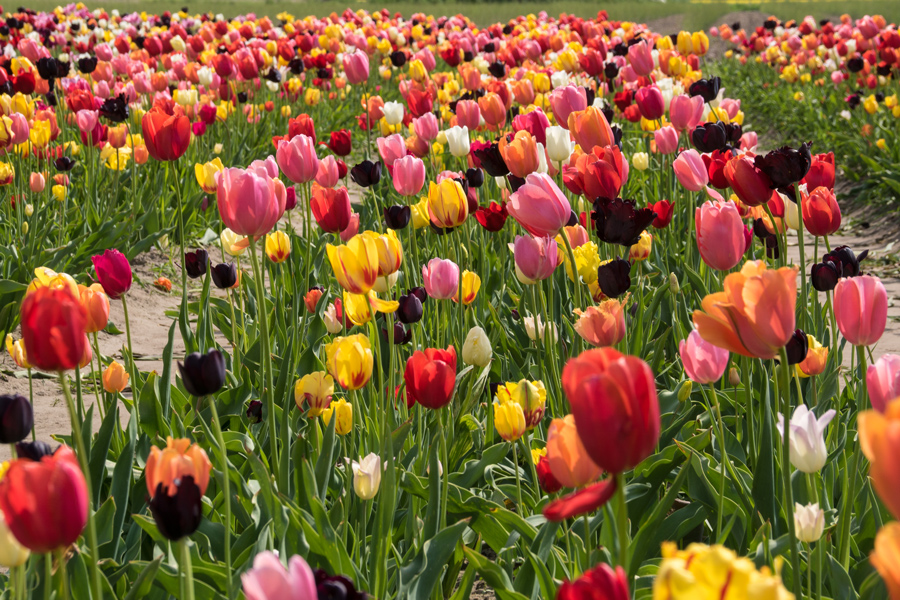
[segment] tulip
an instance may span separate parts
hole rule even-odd
[[[45,186],[45,181],[44,176],[40,173],[31,173],[29,180],[29,185],[32,192],[36,194],[40,194],[44,190]]]
[[[291,243],[287,234],[282,231],[277,231],[266,235],[265,242],[265,251],[270,261],[276,264],[283,262],[289,257],[291,250]]]
[[[352,430],[353,424],[353,409],[352,404],[348,403],[345,399],[341,398],[332,402],[331,405],[322,412],[322,419],[325,426],[329,426],[332,415],[336,415],[335,432],[340,435],[347,435]]]
[[[533,136],[528,131],[519,131],[514,136],[508,135],[501,138],[498,147],[503,158],[511,173],[517,177],[524,178],[539,169],[539,157],[537,143]]]
[[[488,92],[478,100],[478,106],[482,117],[488,126],[498,129],[502,129],[506,123],[506,107],[498,94],[492,92]]]
[[[686,340],[682,340],[679,345],[679,351],[684,367],[685,373],[691,381],[702,384],[714,383],[722,377],[729,361],[729,352],[704,340],[696,330],[692,330]]]
[[[797,538],[800,542],[810,543],[818,541],[821,537],[824,531],[824,511],[820,509],[818,503],[803,505],[795,502],[794,516],[795,530]]]
[[[789,340],[795,328],[796,282],[796,268],[786,267],[769,271],[763,261],[746,261],[740,272],[727,275],[724,282],[724,291],[707,295],[702,302],[702,310],[694,311],[693,320],[701,337],[716,346],[741,355],[753,358],[773,359]]]
[[[376,185],[380,182],[382,174],[382,163],[379,161],[373,162],[369,160],[365,160],[351,168],[350,174],[351,179],[360,186],[364,188],[368,188]]]
[[[406,143],[402,135],[398,134],[394,134],[387,137],[381,137],[376,140],[379,153],[385,165],[391,169],[395,161],[407,155],[407,150]]]
[[[887,522],[876,534],[873,551],[870,556],[870,561],[884,582],[889,592],[891,600],[900,600],[900,570],[898,566],[900,562],[900,522]]]
[[[595,567],[586,571],[575,581],[564,581],[557,594],[556,600],[627,600],[631,597],[628,586],[628,580],[624,569],[620,565],[614,569],[605,563],[601,563]]]
[[[385,234],[381,234],[371,231],[367,231],[360,235],[368,237],[375,245],[378,258],[378,274],[379,278],[383,278],[395,274],[401,266],[403,255],[402,245],[395,231],[389,229]]]
[[[661,118],[665,113],[665,102],[661,91],[656,85],[643,87],[638,90],[635,95],[635,100],[642,117],[650,121],[655,121]]]
[[[92,256],[92,261],[98,279],[108,297],[112,299],[118,299],[128,292],[132,284],[132,272],[130,264],[126,257],[116,249],[108,249],[101,255]]]
[[[109,319],[109,298],[104,291],[100,284],[93,284],[88,287],[80,285],[78,287],[80,301],[85,310],[87,318],[85,328],[85,333],[94,333],[103,329],[107,326]]]
[[[673,162],[673,168],[679,183],[688,190],[693,192],[697,192],[705,189],[709,182],[707,169],[699,153],[694,148],[681,153]]]
[[[615,299],[608,299],[603,301],[597,306],[590,306],[582,312],[579,308],[574,311],[578,318],[574,325],[575,332],[594,347],[614,346],[624,339],[626,328],[623,303]]]
[[[305,135],[301,134],[293,137],[290,141],[279,141],[276,152],[276,160],[279,167],[288,179],[297,184],[306,183],[315,179],[319,168],[319,160],[316,153],[315,140]]]
[[[302,410],[304,401],[309,404],[309,411],[308,416],[313,417],[319,416],[330,405],[334,390],[334,381],[332,377],[323,371],[319,371],[305,375],[296,382],[294,389],[294,397],[297,407]]]
[[[549,97],[550,106],[556,122],[560,124],[561,128],[567,129],[569,115],[573,113],[582,111],[587,108],[587,95],[584,87],[571,84],[555,88]]]
[[[469,305],[474,301],[481,286],[481,278],[475,273],[466,269],[462,274],[462,280],[458,290],[453,294],[452,298],[454,302],[459,302],[460,291],[463,305]]]
[[[350,222],[352,208],[349,195],[345,187],[336,188],[322,187],[317,183],[313,183],[311,193],[310,206],[317,225],[324,231],[328,233],[339,233],[347,228]]]
[[[177,541],[194,533],[202,520],[202,493],[191,474],[182,477],[173,483],[174,491],[165,492],[162,482],[157,487],[148,504],[160,534],[171,541]]]
[[[805,358],[800,362],[796,364],[796,373],[802,378],[818,375],[824,372],[827,362],[829,348],[822,346],[815,337],[811,335],[807,335],[807,353]]]
[[[0,443],[7,444],[14,444],[23,440],[32,432],[34,424],[34,416],[32,406],[28,399],[21,395],[5,395],[0,395]]]
[[[551,126],[545,130],[547,154],[550,160],[559,163],[569,160],[573,150],[573,147],[568,130],[561,126]]]
[[[548,174],[533,173],[526,176],[526,183],[510,196],[510,200],[507,205],[508,212],[530,233],[536,237],[555,236],[559,231],[569,220],[572,211],[568,200]]]
[[[542,419],[545,411],[546,399],[546,389],[541,381],[532,382],[525,379],[515,382],[507,382],[498,386],[496,395],[500,404],[515,403],[521,407],[527,429],[532,429],[538,425]]]
[[[66,446],[61,446],[53,453],[36,460],[21,458],[11,461],[7,471],[0,481],[0,508],[5,518],[6,524],[19,543],[35,553],[45,553],[68,547],[74,543],[81,534],[87,522],[89,500],[84,476],[73,451]]]
[[[408,397],[427,408],[434,410],[440,409],[450,402],[455,385],[457,360],[456,350],[452,345],[445,349],[426,348],[424,352],[416,350],[407,361],[404,373],[404,378]]]
[[[369,76],[369,59],[366,53],[361,51],[354,51],[343,54],[343,68],[348,81],[354,85],[361,84],[368,80]]]
[[[268,172],[260,168],[248,169],[227,168],[220,173],[217,180],[217,205],[224,224],[235,233],[245,236],[252,236],[257,239],[271,230],[285,212],[287,196],[285,186],[280,180],[271,178]]]
[[[337,337],[331,342],[324,346],[326,357],[326,366],[332,377],[344,388],[348,390],[354,390],[363,388],[371,377],[374,364],[374,359],[369,340],[364,334],[357,334],[344,337]]]
[[[207,453],[198,445],[185,438],[177,439],[167,436],[167,445],[163,450],[153,445],[147,459],[145,470],[145,476],[148,492],[151,496],[156,493],[158,486],[163,486],[169,495],[174,495],[177,490],[177,481],[187,476],[191,476],[201,495],[205,493],[209,482],[211,466]]]
[[[317,172],[315,178],[315,182],[319,185],[325,188],[331,188],[335,186],[341,178],[339,167],[337,161],[333,156],[329,155],[323,159],[319,160]]]
[[[423,303],[427,300],[428,296],[425,288],[420,287],[407,291],[407,294],[399,296],[397,316],[400,321],[406,325],[418,322],[423,317]]]
[[[476,366],[483,368],[490,364],[492,357],[492,349],[490,340],[484,330],[478,326],[474,326],[469,331],[464,342],[462,349],[462,359],[465,364]]]
[[[385,120],[391,125],[397,125],[403,121],[404,109],[404,105],[399,102],[390,101],[385,103],[383,109]]]
[[[495,427],[501,438],[510,442],[515,442],[524,435],[526,428],[526,422],[522,408],[518,403],[512,402],[500,403],[502,402],[493,403],[493,415]]]
[[[195,251],[185,253],[184,258],[184,267],[187,275],[192,279],[196,279],[205,275],[208,269],[209,259],[207,250],[199,249]]]
[[[308,564],[300,555],[291,556],[287,570],[280,562],[277,555],[269,551],[265,551],[256,555],[253,562],[253,567],[241,575],[243,591],[247,600],[304,600],[318,597],[314,573]]]
[[[114,360],[110,364],[104,371],[102,375],[102,382],[105,391],[109,393],[119,393],[123,391],[128,384],[129,380],[129,375],[123,365]]]
[[[876,343],[882,336],[886,326],[888,301],[885,287],[877,277],[866,275],[855,277],[846,277],[839,281],[834,291],[834,310],[838,328],[845,339],[855,346],[868,346]]]
[[[660,153],[665,154],[672,154],[676,152],[678,147],[678,134],[677,130],[670,126],[664,126],[654,132],[654,139]],[[691,150],[687,152],[694,152]]]
[[[439,125],[437,119],[433,113],[428,112],[412,120],[413,130],[418,137],[430,142],[437,138],[439,134]]]
[[[748,155],[740,155],[731,159],[726,163],[723,173],[728,184],[744,205],[752,207],[759,206],[768,202],[772,195],[773,184],[768,175],[759,168]]]
[[[467,156],[470,150],[469,137],[469,129],[466,127],[454,126],[447,130],[445,134],[449,147],[450,152],[454,157],[459,158]]]
[[[558,248],[556,241],[549,237],[543,237],[535,238],[523,236],[516,236],[514,246],[514,257],[516,274],[520,282],[527,284],[532,284],[550,277],[559,263]]]
[[[841,227],[841,210],[836,200],[834,192],[825,187],[817,187],[807,196],[803,195],[801,202],[803,215],[803,224],[812,235],[818,237],[835,234]]]
[[[579,435],[576,425],[574,416],[570,414],[561,419],[553,419],[548,430],[547,447],[547,459],[551,471],[555,479],[565,487],[574,488],[580,488],[598,479],[603,473],[602,469],[596,465],[587,453]]]
[[[191,130],[190,119],[182,113],[179,107],[172,113],[155,106],[143,116],[141,121],[143,138],[150,156],[159,161],[174,161],[181,157],[187,150],[191,137]]]
[[[225,365],[223,356],[217,349],[211,349],[205,355],[198,352],[192,352],[185,357],[184,363],[178,362],[177,366],[185,388],[190,394],[198,398],[213,394],[220,390],[225,382]]]
[[[30,556],[30,550],[19,543],[6,523],[5,517],[0,510],[0,565],[9,569],[23,565],[27,561]]]
[[[868,396],[873,408],[879,412],[884,413],[889,404],[895,399],[900,398],[900,355],[890,354],[885,354],[868,367],[866,378]]]
[[[412,209],[408,206],[404,206],[397,205],[383,208],[383,214],[387,228],[395,231],[404,229],[409,223],[412,217]]]
[[[527,334],[530,340],[534,341],[540,338],[544,343],[555,343],[558,339],[558,333],[555,324],[551,323],[543,323],[542,319],[538,316],[525,316],[523,322]]]
[[[704,108],[704,100],[699,96],[692,97],[687,95],[682,94],[672,98],[669,108],[670,113],[669,118],[674,128],[679,132],[692,129],[701,122]]]
[[[585,435],[580,436],[588,454],[597,465],[611,473],[620,473],[633,467],[653,452],[659,435],[660,426],[659,409],[653,373],[649,366],[637,357],[623,355],[610,347],[587,351],[569,361],[564,368],[562,376],[563,387],[569,400],[578,430]],[[597,431],[601,423],[606,423],[607,434],[600,436],[588,434]]]
[[[459,278],[459,267],[452,261],[447,259],[433,258],[422,268],[424,286],[428,296],[437,299],[450,299],[458,292]]]
[[[204,163],[196,163],[194,167],[196,179],[203,192],[210,194],[216,193],[217,189],[217,177],[220,172],[225,170],[220,158],[217,157],[211,161]]]
[[[750,233],[742,221],[738,208],[732,200],[724,202],[720,201],[707,201],[695,210],[695,225],[698,249],[704,262],[712,268],[727,272],[740,262],[750,242]]]
[[[470,131],[474,131],[480,126],[481,118],[481,110],[477,101],[471,100],[459,100],[456,106],[456,123],[458,127],[463,127]]]
[[[337,155],[343,157],[347,156],[350,154],[352,147],[352,140],[351,131],[344,129],[331,132],[330,135],[329,142],[325,145],[333,151]]]
[[[344,290],[356,294],[365,294],[372,288],[378,275],[379,260],[377,247],[371,238],[363,235],[355,235],[348,241],[346,245],[336,246],[329,244],[326,247],[328,258],[338,282]]]
[[[79,299],[67,288],[50,288],[42,287],[26,295],[21,307],[21,322],[23,341],[28,363],[39,369],[46,371],[60,371],[73,369],[81,363],[88,345],[85,330],[87,322],[87,314]]]
[[[824,187],[832,191],[835,184],[835,172],[834,153],[830,152],[826,154],[820,154],[812,156],[811,164],[808,172],[801,182],[806,184],[808,189],[813,190],[819,187]]]
[[[420,192],[424,184],[426,175],[424,162],[420,158],[410,155],[398,159],[393,162],[392,182],[395,190],[401,195],[407,197],[414,196]]]
[[[220,240],[224,250],[228,254],[232,256],[239,256],[243,254],[249,246],[249,241],[245,236],[237,234],[229,228],[226,227],[220,235]]]
[[[236,267],[234,263],[221,263],[214,266],[211,270],[211,277],[214,284],[218,289],[229,289],[235,287],[238,281],[238,275]]]
[[[900,512],[900,498],[897,493],[900,470],[896,459],[900,432],[900,402],[889,402],[883,413],[871,410],[861,412],[858,417],[858,430],[861,450],[870,462],[870,477],[879,497],[895,518]]]
[[[828,456],[827,448],[825,444],[824,433],[836,413],[833,409],[827,411],[819,418],[804,405],[800,405],[793,412],[789,425],[790,429],[789,440],[790,445],[789,458],[792,465],[797,469],[805,473],[816,473],[824,466]],[[780,437],[784,437],[784,415],[779,414],[776,426]]]
[[[579,195],[584,194],[588,199],[605,198],[616,198],[628,177],[629,170],[627,161],[617,146],[606,148],[595,147],[590,153],[573,155],[573,160],[563,168],[565,185],[572,192]]]
[[[615,145],[615,137],[609,124],[603,112],[598,108],[591,106],[583,110],[570,113],[567,122],[568,128],[575,140],[584,151],[589,151],[596,147],[606,147]]]
[[[370,500],[375,497],[379,489],[381,480],[382,470],[380,457],[374,453],[370,453],[359,462],[353,461],[351,466],[353,474],[353,484],[354,490],[358,497],[363,500]]]
[[[641,77],[649,75],[652,71],[654,67],[653,59],[651,50],[653,45],[645,39],[628,47],[627,58],[630,65],[636,74]]]

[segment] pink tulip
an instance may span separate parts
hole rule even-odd
[[[740,149],[746,151],[754,152],[756,150],[758,143],[758,133],[750,131],[743,134],[740,140]]]
[[[432,258],[422,269],[424,286],[428,295],[435,299],[450,299],[456,294],[459,286],[459,279],[460,275],[459,268],[454,262],[448,259]]]
[[[702,384],[713,383],[721,378],[729,362],[729,352],[706,341],[701,337],[697,330],[692,330],[686,340],[682,340],[679,345],[679,353],[683,363],[685,372],[691,381]]]
[[[99,118],[99,112],[92,110],[79,110],[76,114],[76,123],[79,129],[83,133],[90,134],[96,126]]]
[[[587,98],[585,88],[572,84],[557,88],[549,95],[550,103],[553,114],[557,123],[564,128],[568,130],[568,118],[570,113],[581,111],[587,109]]]
[[[42,192],[45,188],[45,179],[42,174],[37,172],[33,172],[30,176],[29,182],[30,188],[32,192],[37,194]]]
[[[393,167],[392,180],[394,188],[399,194],[406,197],[413,196],[419,193],[424,185],[426,174],[424,162],[421,159],[411,155],[393,161]]]
[[[345,74],[349,83],[354,85],[363,83],[369,79],[369,59],[365,52],[356,51],[343,54],[343,65]]]
[[[264,159],[258,159],[251,162],[248,169],[257,172],[262,175],[266,175],[271,178],[274,179],[278,178],[279,174],[279,168],[278,163],[274,157],[270,155]]]
[[[379,153],[387,167],[391,167],[397,159],[401,158],[407,155],[407,148],[403,136],[399,134],[394,134],[387,137],[380,137],[376,140]]]
[[[357,235],[359,228],[359,213],[353,213],[350,217],[349,225],[340,234],[341,241],[345,243]]]
[[[526,178],[526,183],[516,192],[511,195],[507,207],[508,213],[530,233],[536,237],[555,236],[559,231],[570,219],[572,211],[569,201],[559,189],[551,177],[546,174],[538,173],[531,173]]]
[[[550,237],[544,237],[516,236],[513,247],[516,273],[522,283],[530,284],[550,277],[558,264],[558,247],[556,241]]]
[[[94,46],[94,52],[99,60],[108,62],[112,60],[113,56],[113,52],[107,43],[103,43]]]
[[[695,127],[699,124],[702,118],[704,105],[702,97],[698,96],[679,95],[672,98],[669,109],[670,115],[670,120],[673,126],[679,131],[689,130]]]
[[[479,127],[481,115],[478,103],[472,100],[462,100],[457,103],[456,111],[457,125],[461,127],[466,127],[471,131]]]
[[[217,203],[220,215],[224,224],[238,235],[260,237],[270,231],[282,216],[286,208],[286,188],[280,180],[271,178],[264,169],[254,169],[226,168],[217,175]]]
[[[693,192],[697,192],[706,188],[709,182],[708,172],[700,154],[694,148],[681,153],[674,161],[673,166],[676,176],[681,185],[688,190]]]
[[[284,567],[274,553],[266,551],[255,556],[253,567],[241,576],[244,594],[247,600],[307,600],[311,598],[317,598],[317,590],[314,573],[310,567],[302,557],[297,555],[290,558],[288,570]]]
[[[659,88],[654,85],[640,88],[635,95],[635,101],[642,116],[646,119],[652,121],[656,120],[663,116],[665,112],[665,102],[662,93]]]
[[[425,69],[429,72],[433,71],[436,66],[436,59],[432,51],[428,48],[424,48],[412,56],[415,59],[421,60]]]
[[[437,138],[439,134],[439,124],[436,117],[433,113],[429,112],[421,116],[412,120],[414,132],[418,137],[430,142]]]
[[[730,270],[740,262],[749,244],[750,234],[743,222],[736,204],[732,200],[726,201],[707,201],[695,210],[697,244],[702,260],[713,269],[724,271]]]
[[[332,188],[340,181],[340,172],[336,160],[333,155],[328,155],[323,159],[319,160],[317,172],[315,178],[316,183],[323,187]]]
[[[666,126],[654,131],[654,137],[658,151],[663,154],[672,154],[678,150],[678,133],[672,126]]]
[[[8,116],[12,122],[10,129],[10,145],[17,145],[23,143],[29,139],[30,126],[26,117],[20,113],[14,113]]]
[[[316,147],[313,139],[303,134],[295,135],[290,141],[280,141],[276,153],[277,164],[288,179],[297,184],[310,182],[315,178],[319,169],[319,160],[316,154]]]
[[[834,291],[834,309],[838,327],[845,339],[855,346],[868,346],[877,342],[883,334],[886,326],[887,312],[887,291],[878,277],[864,275],[856,277],[840,279]]]
[[[729,98],[724,98],[720,103],[719,108],[725,111],[729,118],[734,120],[741,108],[741,101]]]
[[[840,71],[834,70],[836,71],[832,71],[831,76],[832,83],[836,86],[841,84],[844,79],[843,75]]]
[[[635,73],[639,76],[647,76],[653,71],[654,65],[651,51],[652,47],[648,41],[644,40],[633,45],[628,48],[627,58]]]
[[[868,367],[866,378],[869,399],[873,408],[880,412],[884,412],[887,406],[891,401],[900,397],[900,355],[890,354],[885,354],[872,365]]]

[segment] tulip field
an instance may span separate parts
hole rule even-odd
[[[71,4],[48,11],[0,8],[0,328],[6,350],[0,368],[0,595],[0,599],[498,600],[900,600],[900,370],[889,251],[855,244],[847,212],[873,206],[892,225],[900,192],[900,33],[883,16],[860,14],[725,23],[692,31],[667,31],[617,17],[527,14],[492,24],[456,16],[393,13],[374,4],[325,16],[122,11]]]

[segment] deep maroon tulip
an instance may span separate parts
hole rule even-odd
[[[868,250],[863,251],[859,256],[856,256],[852,249],[845,245],[835,247],[829,254],[824,257],[825,260],[829,260],[841,264],[841,277],[855,277],[861,275],[860,263],[868,256]]]
[[[834,290],[842,273],[842,263],[831,260],[826,256],[823,262],[814,264],[811,269],[811,283],[816,290],[822,292],[826,292]]]
[[[258,424],[262,422],[262,410],[263,406],[261,401],[257,400],[252,400],[249,404],[246,413],[246,415],[251,422]]]
[[[381,179],[382,171],[382,163],[379,161],[373,162],[369,160],[365,160],[355,166],[350,171],[350,175],[352,180],[363,188],[367,188],[378,184]]]
[[[794,365],[803,362],[807,356],[809,348],[807,334],[800,329],[796,329],[791,336],[785,347],[787,355],[787,361],[789,365]]]
[[[472,149],[471,154],[477,162],[476,166],[481,166],[491,177],[503,177],[510,173],[509,169],[500,153],[499,146],[496,142],[490,143],[486,143],[474,142],[471,146]]]
[[[721,78],[717,76],[709,79],[701,79],[693,83],[689,88],[689,92],[690,96],[701,96],[705,102],[709,103],[716,99],[721,87]]]
[[[651,207],[637,209],[634,200],[599,198],[594,202],[592,215],[598,237],[605,242],[629,247],[638,243],[642,232],[648,228],[658,216]]]
[[[772,187],[776,189],[784,188],[800,181],[806,176],[810,169],[812,161],[809,143],[804,143],[797,149],[783,147],[772,151],[763,156],[757,156],[754,160],[755,165],[769,177],[772,183]]]
[[[7,444],[13,444],[21,441],[31,432],[34,422],[33,409],[28,399],[21,395],[0,395],[0,443]]]
[[[394,206],[384,208],[383,212],[386,226],[390,229],[397,230],[402,230],[409,224],[411,217],[411,210],[410,206],[396,205]]]
[[[178,369],[185,387],[189,393],[198,398],[212,394],[221,389],[225,381],[225,368],[224,359],[218,350],[213,349],[204,354],[196,352],[187,355],[183,363],[177,363]]]
[[[148,504],[154,519],[161,534],[169,540],[176,541],[192,534],[196,531],[202,520],[202,492],[195,482],[193,476],[189,475],[179,478],[172,483],[177,487],[175,495],[169,495],[166,487],[163,483],[159,483],[153,497]]]
[[[237,270],[235,265],[232,261],[228,263],[220,263],[211,268],[211,275],[213,282],[218,289],[228,289],[233,287],[237,281]]]
[[[397,312],[397,316],[400,321],[405,324],[412,324],[418,322],[423,317],[423,303],[428,296],[424,292],[424,288],[417,288],[414,290],[409,290],[407,294],[403,295],[398,299],[399,307]],[[420,295],[416,290],[422,290],[423,295]]]
[[[107,295],[112,299],[118,299],[130,290],[133,279],[131,266],[127,258],[119,251],[115,249],[108,249],[101,255],[92,256],[92,260],[98,280]]]
[[[209,262],[208,251],[201,249],[191,252],[187,252],[184,257],[185,261],[185,269],[189,277],[193,279],[199,278],[206,274]]]
[[[620,258],[617,258],[607,263],[600,265],[598,269],[598,285],[601,292],[612,299],[620,296],[627,292],[631,285],[630,271],[631,265],[628,261]]]
[[[701,152],[712,152],[716,150],[722,150],[726,145],[728,141],[728,133],[722,122],[716,122],[702,124],[695,127],[691,134],[691,139],[692,143],[697,150]]]

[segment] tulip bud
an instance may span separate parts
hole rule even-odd
[[[22,225],[21,229],[22,235],[27,235],[29,231],[29,223],[27,222],[23,222]]]
[[[680,291],[680,287],[678,279],[675,273],[670,273],[669,278],[669,288],[672,294],[678,294]]]
[[[483,368],[490,363],[492,356],[492,349],[490,341],[485,332],[480,326],[474,326],[468,333],[463,345],[462,352],[462,357],[465,364],[478,366]]]
[[[32,430],[34,422],[33,409],[28,399],[21,395],[0,395],[0,443],[11,444],[24,440]],[[4,564],[0,559],[0,564]]]
[[[129,376],[125,369],[121,364],[114,360],[103,373],[102,378],[103,386],[106,392],[111,393],[119,393],[123,391],[127,385],[129,380]]]
[[[374,453],[370,453],[358,463],[355,460],[352,464],[354,490],[359,498],[363,500],[371,500],[377,493],[380,486],[382,470],[380,457]]]
[[[45,188],[45,180],[44,176],[40,173],[35,172],[31,173],[29,182],[31,191],[36,194],[42,193]]]
[[[191,252],[187,252],[184,257],[185,263],[185,269],[188,276],[192,279],[196,279],[206,274],[208,268],[209,260],[207,251],[202,249]]]
[[[682,403],[686,402],[689,398],[691,394],[692,390],[692,380],[686,380],[679,389],[678,394],[678,401]]]
[[[729,371],[729,383],[735,387],[741,383],[741,379],[740,374],[737,368],[733,367]]]
[[[813,504],[803,505],[795,503],[794,521],[797,538],[802,542],[809,543],[818,541],[822,536],[824,529],[824,512],[817,503]]]
[[[632,157],[632,164],[634,168],[640,171],[646,171],[649,167],[649,157],[647,153],[643,152],[636,152]]]
[[[262,422],[262,402],[258,400],[253,400],[249,403],[246,415],[251,422],[258,424]]]
[[[26,204],[25,209],[25,213],[26,217],[31,217],[34,213],[34,208],[33,204],[28,203],[30,204]]]

